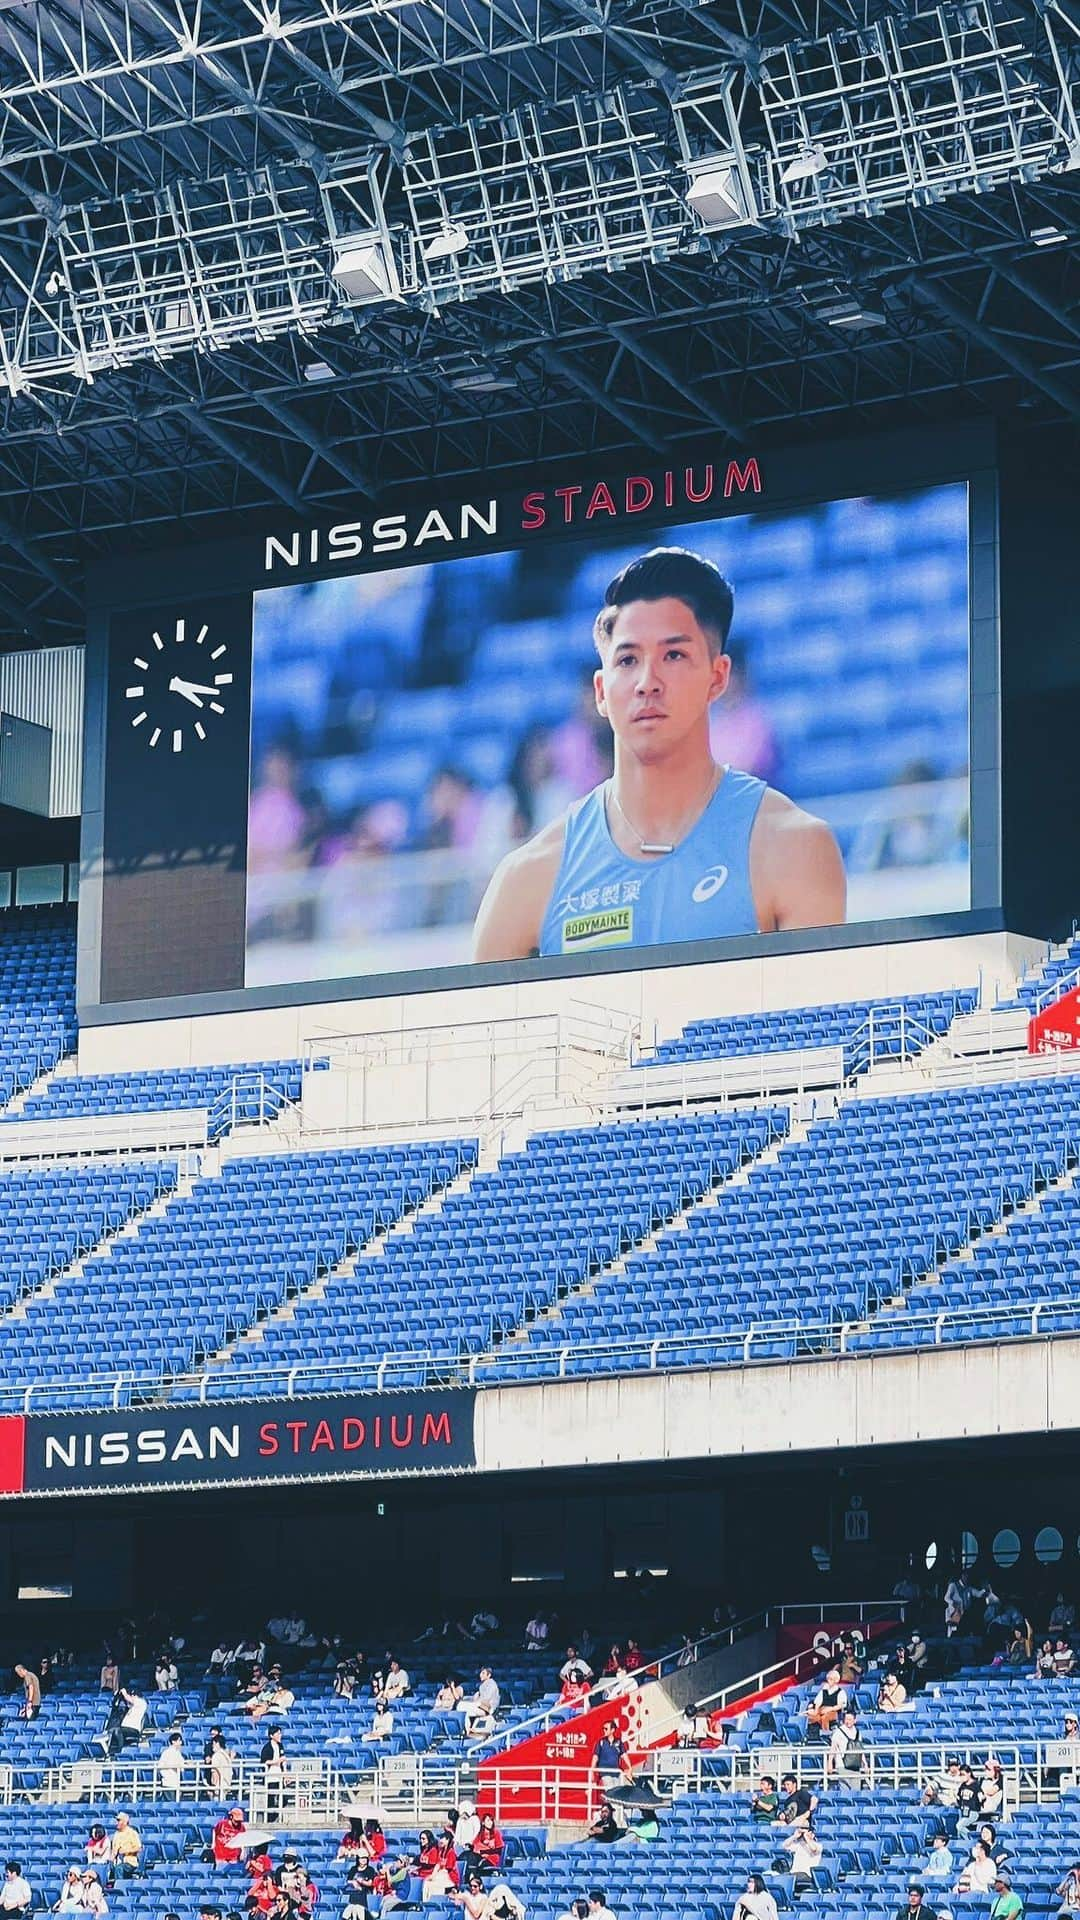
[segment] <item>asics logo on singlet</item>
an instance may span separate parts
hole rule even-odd
[[[702,904],[713,898],[725,885],[729,876],[729,868],[725,865],[718,865],[709,869],[699,878],[692,891],[692,901],[697,904]]]

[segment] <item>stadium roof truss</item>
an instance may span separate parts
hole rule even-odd
[[[742,443],[775,430],[814,432],[828,415],[858,421],[937,418],[995,404],[1024,405],[1036,421],[1080,418],[1080,326],[1076,261],[1080,126],[1080,14],[1054,0],[423,0],[0,0],[0,620],[36,633],[75,622],[81,554],[276,504],[317,513],[341,497],[644,442],[661,453],[710,427]]]

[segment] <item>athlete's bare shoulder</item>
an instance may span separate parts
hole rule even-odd
[[[763,796],[753,828],[750,845],[751,880],[760,929],[766,931],[841,924],[846,919],[846,877],[839,848],[828,825],[779,792],[769,787]]]
[[[527,958],[538,951],[543,919],[558,873],[563,851],[566,821],[564,816],[548,824],[523,845],[507,854],[496,868],[477,913],[473,936],[473,960],[481,961]]]

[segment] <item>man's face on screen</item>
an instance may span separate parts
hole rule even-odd
[[[727,687],[731,663],[727,654],[711,652],[709,640],[690,608],[681,600],[670,598],[634,601],[619,610],[611,635],[603,644],[602,664],[595,674],[596,704],[609,722],[618,741],[642,760],[661,759],[706,725],[709,706]]]

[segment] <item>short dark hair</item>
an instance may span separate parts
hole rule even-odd
[[[6,1863],[5,1872],[17,1875],[21,1875],[22,1871],[21,1861],[10,1859]]]
[[[588,1897],[589,1901],[594,1902],[602,1906],[606,1906],[607,1902],[606,1892],[598,1888],[589,1889]]]
[[[594,637],[598,647],[610,637],[619,611],[633,601],[675,598],[687,605],[710,640],[711,652],[724,652],[732,621],[734,598],[730,584],[712,561],[681,547],[656,548],[629,563],[612,580],[605,591],[604,604],[594,623]]]

